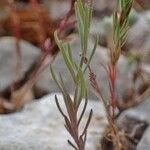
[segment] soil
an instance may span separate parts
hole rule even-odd
[[[148,123],[144,122],[140,120],[138,120],[134,118],[132,118],[126,117],[119,128],[119,131],[124,131],[124,140],[123,140],[124,142],[122,143],[127,150],[136,150],[136,147],[141,139],[148,126]],[[111,140],[110,141],[111,137],[109,135],[110,127],[107,127],[104,133],[104,136],[101,141],[102,149],[103,150],[115,150],[113,146],[113,144]]]

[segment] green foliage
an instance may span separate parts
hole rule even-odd
[[[114,34],[113,33],[114,37],[113,37],[115,45],[118,47],[120,46],[121,47],[123,46],[126,40],[128,31],[129,21],[129,14],[131,10],[132,6],[133,0],[118,0],[119,5],[119,9],[115,11],[113,18],[113,22]]]
[[[75,3],[76,16],[78,24],[78,28],[80,36],[81,42],[81,48],[84,52],[85,54],[87,49],[88,43],[88,38],[90,26],[92,14],[92,8],[93,2],[91,1],[88,7],[88,4],[82,5],[82,1],[81,0],[77,0],[76,5]]]
[[[85,72],[89,66],[90,63],[95,52],[98,40],[96,39],[94,46],[90,55],[87,59],[86,55],[88,47],[88,40],[90,25],[92,13],[92,0],[89,5],[87,4],[83,4],[82,0],[77,0],[75,4],[75,10],[77,21],[81,45],[81,53],[80,62],[78,63],[75,61],[72,55],[72,50],[70,44],[64,42],[60,39],[59,39],[57,31],[56,30],[54,34],[55,40],[56,42],[62,55],[64,62],[72,78],[73,83],[75,91],[74,94],[74,98],[71,98],[65,86],[63,78],[61,75],[61,72],[58,76],[54,71],[52,66],[50,66],[51,75],[59,88],[63,96],[64,101],[67,112],[67,114],[64,114],[63,110],[62,110],[57,98],[57,96],[55,96],[56,103],[58,108],[60,112],[64,118],[65,122],[65,126],[67,130],[73,138],[76,145],[74,145],[69,139],[68,143],[74,148],[78,150],[83,150],[85,146],[86,137],[88,125],[89,125],[92,115],[92,110],[90,111],[89,116],[86,123],[82,133],[80,135],[79,132],[79,125],[85,112],[87,104],[88,95],[86,83],[85,78]],[[78,115],[78,110],[81,103],[82,99],[85,99],[84,107],[83,108],[80,115]]]
[[[118,61],[121,51],[122,46],[125,44],[127,37],[128,33],[129,21],[129,15],[132,7],[133,1],[134,0],[118,0],[118,6],[115,12],[114,11],[113,20],[113,35],[114,47],[111,49],[113,49],[111,54],[111,58],[112,64],[116,64],[117,60]]]
[[[91,0],[89,4],[83,4],[82,0],[77,0],[75,4],[75,12],[77,20],[79,35],[80,36],[81,50],[80,48],[81,54],[80,61],[78,62],[75,61],[72,55],[72,50],[70,44],[62,41],[59,37],[57,30],[54,35],[55,39],[63,58],[65,64],[72,78],[73,83],[74,87],[74,97],[72,98],[69,94],[65,86],[63,78],[60,73],[58,76],[50,65],[50,70],[53,78],[60,90],[63,96],[64,101],[67,112],[66,115],[63,111],[59,103],[57,96],[55,98],[57,106],[65,121],[65,127],[72,137],[74,141],[74,143],[68,140],[68,142],[74,149],[79,150],[85,150],[85,145],[87,133],[87,129],[89,125],[92,115],[92,109],[90,112],[84,127],[82,133],[80,133],[79,126],[85,112],[87,105],[88,94],[87,89],[85,78],[85,72],[89,67],[90,73],[90,80],[91,84],[98,95],[98,96],[104,103],[106,110],[108,121],[112,127],[112,131],[114,132],[115,142],[115,146],[117,142],[118,144],[119,139],[117,139],[117,130],[115,126],[114,116],[115,114],[115,90],[116,72],[116,68],[115,66],[120,56],[121,48],[124,44],[126,40],[128,32],[129,20],[129,16],[132,6],[133,0],[118,0],[118,6],[113,16],[113,43],[111,49],[111,65],[108,66],[109,81],[110,89],[111,99],[110,99],[113,111],[112,116],[108,107],[104,100],[99,87],[97,83],[95,74],[91,71],[90,67],[90,63],[97,47],[98,40],[96,37],[95,43],[89,58],[87,58],[88,43],[88,39],[90,27],[92,13],[93,1]],[[81,103],[84,98],[85,102],[81,113],[78,112]]]

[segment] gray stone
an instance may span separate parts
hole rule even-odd
[[[137,23],[136,23],[130,28],[129,33],[128,39],[126,45],[127,49],[131,51],[131,52],[135,52],[137,55],[137,53],[140,54],[141,58],[142,58],[143,62],[147,62],[150,63],[149,55],[150,53],[150,29],[149,31],[150,27],[150,11],[146,11],[139,15],[139,19],[138,19]]]
[[[12,82],[16,79],[15,75],[16,57],[16,49],[15,38],[11,37],[3,37],[1,38],[0,39],[0,91],[4,89],[8,86],[10,86]],[[21,77],[27,71],[32,64],[37,58],[40,54],[40,50],[34,46],[27,42],[23,40],[21,40],[20,44],[22,55],[22,60]]]
[[[66,0],[44,0],[43,3],[45,7],[49,10],[49,16],[50,14],[51,18],[56,19],[61,19],[65,16],[68,11],[70,7],[70,1]],[[115,6],[115,0],[95,0],[94,3],[94,9],[97,14],[96,15],[101,17],[105,15],[105,14],[109,14],[111,13]]]
[[[102,34],[103,33],[104,35],[103,31],[104,33],[104,29],[102,25],[102,21],[99,19],[95,17],[92,19],[90,31],[90,33],[95,36],[96,35]]]
[[[44,6],[47,7],[48,11],[49,11],[49,15],[52,19],[57,20],[57,19],[61,19],[65,16],[68,11],[70,7],[70,3],[68,1],[64,0],[54,0],[48,1],[50,0],[44,0]]]
[[[150,123],[150,119],[149,115],[150,109],[150,97],[148,97],[148,98],[138,105],[132,108],[128,109],[121,114],[118,119],[118,124],[122,122],[123,122],[124,118],[128,117],[131,118],[135,118],[135,119],[143,121],[148,123],[149,125]]]
[[[150,54],[150,33],[149,36],[143,45],[142,49],[141,47],[142,51],[140,53],[142,57],[141,57],[143,61],[144,62],[150,64],[150,56],[149,58]],[[144,54],[143,52],[144,50]]]
[[[107,13],[107,10],[109,12],[113,10],[115,6],[115,0],[110,0],[112,1],[108,0],[95,0],[94,3],[94,10],[99,11],[102,13]]]
[[[103,19],[103,20],[97,17],[93,17],[92,21],[91,22],[90,34],[94,37],[98,36],[99,37],[99,41],[98,41],[101,46],[106,46],[107,45],[106,36],[107,34],[105,29],[106,25],[105,27],[104,22],[106,19]]]
[[[117,119],[117,125],[120,129],[133,138],[137,143],[136,145],[134,142],[134,147],[136,147],[136,150],[149,150],[150,148],[150,144],[149,146],[150,140],[150,126],[149,128],[150,123],[150,119],[149,115],[150,109],[150,97],[149,97],[143,101],[143,102],[138,105],[126,110],[123,112],[121,114]]]
[[[56,106],[54,99],[54,94],[46,96],[38,101],[30,103],[25,106],[22,111],[13,114],[7,115],[0,115],[0,150],[61,150],[59,149],[66,150],[71,150],[71,147],[67,143],[67,139],[71,139],[69,135],[65,129],[64,125],[64,121]],[[92,101],[90,100],[88,104],[87,110],[83,119],[83,124],[81,124],[81,129],[83,129],[83,125],[87,119],[90,109],[92,108],[94,112],[92,120],[88,130],[88,135],[87,139],[86,150],[94,150],[99,145],[99,141],[102,135],[102,133],[107,124],[106,117],[102,103],[98,101]],[[62,97],[59,93],[56,93],[58,97],[60,104],[64,110],[64,105]]]
[[[139,150],[150,150],[150,127],[145,131],[144,135],[138,145],[136,149]]]

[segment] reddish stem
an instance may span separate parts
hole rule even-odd
[[[114,120],[115,116],[116,102],[116,66],[112,64],[110,65],[109,65],[108,69],[109,81],[110,95],[110,104],[112,111],[112,117]]]

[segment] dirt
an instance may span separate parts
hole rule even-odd
[[[124,120],[124,122],[122,122],[120,127],[118,128],[120,132],[121,130],[123,134],[124,132],[123,139],[123,143],[122,143],[127,150],[136,150],[136,147],[140,141],[142,137],[148,126],[148,123],[144,122],[140,120],[136,120],[135,118],[130,118],[126,117]],[[113,145],[110,135],[109,137],[110,129],[111,128],[107,127],[104,133],[104,136],[102,140],[101,139],[102,150],[115,150],[113,146]]]

